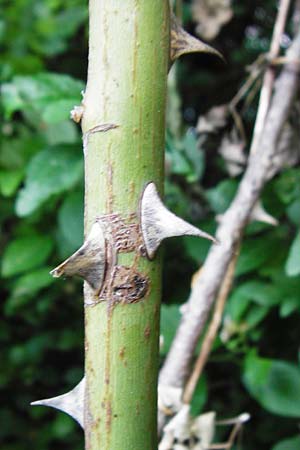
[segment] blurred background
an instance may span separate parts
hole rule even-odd
[[[1,403],[0,418],[0,441],[2,450],[70,450],[83,449],[83,435],[78,425],[66,415],[47,408],[28,406],[31,401],[61,394],[73,388],[83,376],[83,311],[81,281],[54,280],[48,272],[81,245],[83,230],[83,165],[80,127],[69,120],[69,110],[80,103],[87,73],[87,3],[80,0],[1,0],[0,24],[1,62],[0,137],[1,311],[0,322],[1,361],[0,376]],[[236,270],[235,282],[226,307],[222,328],[193,400],[193,414],[215,410],[219,418],[227,418],[248,411],[253,419],[245,425],[235,449],[299,450],[300,386],[299,351],[300,329],[300,168],[297,160],[287,161],[287,168],[269,182],[263,193],[262,205],[279,225],[253,222],[247,228]],[[172,211],[213,234],[216,227],[216,217],[224,212],[234,195],[245,166],[265,63],[254,62],[268,50],[277,10],[277,0],[191,0],[177,3],[178,9],[186,29],[217,48],[225,57],[226,65],[208,55],[190,55],[182,58],[171,70],[169,81],[166,145],[166,202]],[[167,352],[180,317],[179,307],[188,297],[192,275],[205,259],[210,244],[203,240],[185,238],[172,240],[165,245],[164,288],[161,326],[164,342],[161,352],[162,361]],[[244,127],[238,127],[228,107],[249,75],[249,66],[254,64],[260,74],[236,107]],[[300,146],[299,102],[286,129],[291,147]],[[291,43],[291,20],[280,44],[283,50]]]

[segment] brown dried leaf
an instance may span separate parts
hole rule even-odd
[[[196,129],[198,133],[211,133],[218,132],[221,128],[225,127],[227,123],[228,111],[228,105],[219,105],[221,106],[216,106],[212,108],[204,115],[199,117]]]
[[[163,436],[158,448],[158,450],[206,450],[211,447],[215,432],[216,425],[233,425],[236,429],[237,432],[241,427],[250,418],[249,414],[245,413],[233,418],[219,421],[216,421],[216,413],[212,411],[202,414],[194,418],[190,413],[190,405],[186,404],[183,404],[180,409],[171,419],[163,429]],[[230,435],[229,441],[217,444],[214,448],[227,449],[232,447],[236,434],[232,431]]]
[[[231,134],[226,134],[223,138],[220,145],[219,152],[225,160],[226,167],[228,172],[231,177],[234,177],[238,175],[243,172],[247,159],[247,158],[244,152],[244,143],[239,139]]]
[[[231,0],[193,0],[192,6],[192,10],[193,18],[198,24],[196,30],[197,34],[206,40],[213,40],[219,33],[223,25],[230,21],[233,16],[233,11],[231,5]]]

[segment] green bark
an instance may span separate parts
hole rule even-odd
[[[169,13],[168,0],[90,0],[90,27],[88,80],[84,103],[84,112],[82,126],[85,144],[85,234],[87,235],[96,217],[109,213],[118,213],[125,216],[137,212],[141,193],[147,182],[154,181],[161,191],[163,183],[166,80],[169,60]],[[161,285],[161,264],[159,255],[151,262],[136,253],[121,254],[121,263],[130,266],[134,258],[137,269],[149,278],[150,288],[146,296],[136,303],[121,303],[111,306],[110,300],[90,306],[85,305],[85,373],[87,382],[85,404],[85,428],[86,450],[154,450],[157,446],[157,389],[159,318]],[[117,126],[106,131],[96,131],[104,124],[112,124]],[[89,301],[90,291],[85,285],[85,302]]]

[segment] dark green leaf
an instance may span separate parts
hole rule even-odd
[[[279,198],[280,198],[283,203],[288,204],[297,199],[299,199],[300,189],[300,170],[295,168],[285,170],[275,182],[275,189]]]
[[[7,116],[11,116],[13,112],[21,110],[25,113],[32,111],[42,115],[44,120],[49,123],[54,123],[68,119],[70,111],[74,105],[80,103],[80,93],[83,89],[83,83],[66,75],[51,73],[42,73],[31,76],[16,76],[11,83],[4,86],[3,98],[2,102]]]
[[[284,318],[289,316],[291,314],[296,310],[300,311],[300,297],[299,296],[295,297],[284,298],[283,301],[283,302],[280,307],[280,317]]]
[[[274,252],[276,248],[276,240],[270,238],[262,237],[257,238],[250,238],[245,241],[242,245],[241,253],[238,259],[236,270],[236,274],[237,276],[245,274],[250,272],[262,266]]]
[[[25,272],[42,265],[46,261],[52,250],[53,246],[53,242],[51,238],[47,236],[35,235],[18,238],[8,244],[4,252],[1,271],[4,277],[10,277]]]
[[[6,315],[10,315],[15,314],[17,310],[25,305],[41,290],[51,285],[55,281],[49,273],[51,269],[50,267],[45,267],[34,271],[19,277],[14,285],[11,296],[6,301],[4,310]],[[40,304],[40,298],[39,301]]]
[[[300,274],[300,232],[298,232],[290,248],[288,258],[286,262],[285,269],[287,275],[292,277]]]
[[[76,127],[74,123],[70,121],[62,121],[54,124],[48,124],[45,130],[45,136],[47,141],[50,146],[54,146],[60,144],[71,144],[78,143],[78,147],[82,145],[79,141],[79,136]]]
[[[5,118],[7,119],[11,118],[12,115],[15,111],[20,110],[24,107],[24,102],[20,95],[19,91],[16,85],[7,83],[6,83],[2,85],[1,90],[2,102],[4,106],[5,112]]]
[[[18,297],[31,295],[35,294],[42,289],[49,286],[55,281],[50,274],[51,268],[49,267],[44,267],[19,277],[14,286],[12,293],[14,297]]]
[[[166,355],[170,347],[176,331],[181,316],[178,305],[164,305],[163,303],[161,313],[161,334],[163,337],[163,345],[161,351],[161,355]]]
[[[284,361],[261,358],[252,353],[246,358],[243,378],[246,387],[251,395],[266,409],[272,413],[288,417],[300,417],[300,368]]]
[[[65,414],[57,414],[55,420],[53,424],[53,435],[58,438],[65,438],[69,436],[70,434],[74,432],[75,426],[76,426],[74,421],[72,418]]]
[[[68,147],[64,146],[51,148],[44,150],[33,157],[28,166],[25,184],[24,188],[19,193],[16,204],[16,212],[21,217],[27,216],[33,212],[51,196],[65,191],[71,188],[81,179],[83,171],[82,159],[80,151],[73,147]]]
[[[76,250],[82,245],[83,239],[83,192],[75,192],[68,195],[64,201],[59,211],[58,216],[59,227],[61,235],[68,247],[68,251],[70,254]]]
[[[269,312],[269,308],[260,306],[252,305],[245,317],[245,322],[249,328],[252,328],[258,325],[265,317],[268,313]]]
[[[207,388],[207,384],[204,375],[201,375],[200,379],[197,384],[191,403],[191,414],[195,416],[199,415],[203,408],[207,400],[207,394],[208,396]]]
[[[299,226],[300,224],[300,198],[298,198],[290,204],[286,210],[288,216],[291,221],[297,226]]]
[[[194,133],[190,130],[188,130],[183,140],[183,145],[187,156],[193,167],[194,174],[189,175],[189,181],[194,181],[201,180],[205,169],[205,160],[203,151],[199,148],[198,141]]]
[[[295,436],[287,439],[285,439],[276,444],[272,449],[273,450],[299,450],[300,446],[300,436],[298,435]]]
[[[43,110],[42,117],[45,122],[49,124],[55,124],[63,121],[70,117],[70,111],[78,101],[78,97],[67,99],[60,99],[49,103],[45,106]]]
[[[234,322],[240,322],[242,319],[249,306],[250,302],[249,296],[242,293],[239,288],[235,288],[237,289],[234,289],[232,294],[229,298],[226,307],[226,311]]]
[[[278,288],[271,284],[259,281],[248,281],[239,286],[237,289],[241,296],[244,296],[262,306],[269,307],[278,304],[281,299],[280,293],[278,290]]]
[[[9,197],[13,195],[16,191],[23,177],[23,173],[24,173],[22,169],[18,169],[20,170],[4,171],[0,171],[0,190],[1,194],[5,197]]]
[[[236,192],[238,184],[236,180],[231,179],[227,179],[219,183],[215,188],[209,189],[206,192],[207,199],[213,211],[218,214],[224,213],[229,206]]]

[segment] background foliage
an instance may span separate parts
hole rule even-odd
[[[1,223],[1,328],[2,360],[0,376],[0,388],[2,392],[0,441],[4,450],[83,449],[83,438],[79,427],[66,415],[41,407],[29,408],[30,401],[66,392],[77,384],[83,373],[83,316],[81,283],[73,280],[54,281],[49,275],[50,269],[80,246],[82,241],[83,187],[83,166],[80,131],[69,119],[69,110],[80,101],[86,75],[87,53],[87,8],[85,2],[77,0],[18,0],[1,2],[0,37],[2,50],[1,81],[0,219]],[[263,194],[264,207],[281,223],[276,228],[256,222],[248,226],[237,267],[234,288],[228,302],[223,325],[204,375],[200,381],[193,403],[193,412],[215,410],[219,417],[230,417],[249,410],[253,419],[246,426],[238,448],[249,449],[295,450],[299,448],[300,439],[297,435],[300,411],[299,324],[300,300],[300,167],[285,170],[268,184]],[[183,59],[170,77],[168,127],[166,139],[166,199],[171,209],[212,233],[216,226],[215,217],[226,209],[238,185],[239,176],[229,177],[224,158],[216,151],[226,130],[233,128],[230,119],[211,133],[197,133],[195,128],[198,118],[214,106],[230,102],[245,78],[245,66],[251,63],[268,48],[276,11],[276,1],[234,1],[234,15],[212,42],[225,56],[228,65],[224,66],[210,57],[190,56]],[[191,275],[205,259],[208,248],[206,241],[187,238],[183,241],[174,239],[165,247],[164,305],[162,310],[163,358],[168,349],[180,317],[179,307],[188,296]],[[257,105],[257,95],[243,114],[248,141],[250,136]],[[197,24],[192,20],[190,2],[185,2],[183,12],[185,27],[194,33]],[[283,44],[289,41],[288,33]]]

